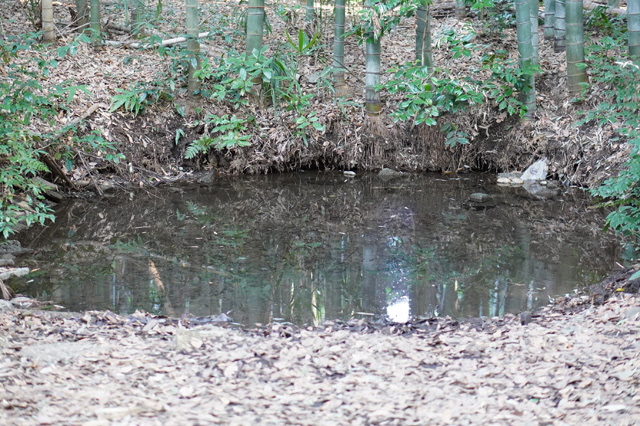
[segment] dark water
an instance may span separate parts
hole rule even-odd
[[[415,316],[493,316],[533,309],[558,296],[598,281],[611,270],[619,254],[618,243],[602,234],[603,217],[578,190],[567,190],[554,200],[540,200],[523,189],[497,187],[493,175],[451,177],[415,175],[391,179],[366,174],[349,180],[339,173],[302,173],[222,179],[209,186],[196,184],[127,193],[103,200],[67,202],[58,208],[56,224],[21,235],[21,242],[37,252],[25,260],[35,271],[23,279],[11,282],[14,289],[31,296],[57,302],[70,310],[107,309],[123,314],[141,310],[168,315],[214,316],[227,311],[233,320],[245,324],[264,323],[281,319],[302,324],[331,319],[346,319],[367,314],[386,315],[399,322]],[[496,207],[476,210],[466,203],[470,194],[481,191],[493,195]]]

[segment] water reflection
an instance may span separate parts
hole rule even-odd
[[[21,292],[44,299],[52,299],[70,309],[108,309],[127,314],[138,309],[168,315],[216,316],[223,313],[244,324],[264,323],[279,319],[300,323],[318,323],[326,319],[345,319],[364,314],[384,315],[401,323],[414,316],[492,316],[536,308],[552,297],[595,282],[608,272],[616,260],[618,243],[601,233],[602,215],[589,209],[583,194],[571,191],[552,201],[536,199],[523,190],[493,186],[491,176],[445,179],[440,176],[409,176],[385,180],[372,175],[346,179],[338,173],[301,173],[220,180],[211,186],[191,185],[134,193],[103,200],[69,202],[59,207],[56,224],[21,235],[22,244],[38,250],[29,260],[35,273],[11,284]],[[481,191],[492,194],[497,206],[484,210],[469,209],[466,204],[470,193]]]

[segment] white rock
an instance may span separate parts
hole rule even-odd
[[[13,276],[17,276],[18,277],[26,275],[30,272],[29,268],[25,267],[21,267],[19,268],[0,268],[0,279],[5,280]]]
[[[545,180],[548,171],[547,158],[542,158],[534,163],[528,168],[525,171],[520,178],[524,181],[532,180],[537,181]]]

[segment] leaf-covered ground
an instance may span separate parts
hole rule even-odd
[[[126,318],[107,312],[68,314],[8,310],[0,315],[0,423],[7,425],[193,425],[197,424],[396,425],[492,424],[496,425],[589,424],[633,425],[640,417],[640,297],[620,294],[603,305],[571,312],[564,307],[548,307],[532,319],[511,317],[458,323],[448,320],[428,321],[420,324],[373,327],[362,324],[327,324],[317,329],[294,330],[283,324],[257,330],[245,330],[152,318],[142,314]]]

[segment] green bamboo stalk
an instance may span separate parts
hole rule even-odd
[[[566,42],[565,38],[566,32],[566,21],[565,0],[556,0],[554,28],[555,28],[554,39],[554,51],[557,53],[562,52],[566,50]]]
[[[344,64],[344,40],[345,18],[345,6],[346,0],[336,0],[334,9],[335,13],[334,34],[333,69],[334,81],[336,96],[341,97],[346,96],[345,74],[346,70]]]
[[[91,36],[94,42],[98,42],[101,36],[101,26],[100,21],[101,17],[100,10],[100,0],[91,0],[90,5],[90,27],[92,30]]]
[[[539,4],[539,0],[529,0],[529,8],[531,24],[532,48],[532,64],[538,64],[539,60],[539,36],[538,29],[539,27],[538,22]]]
[[[433,61],[431,41],[430,8],[426,5],[420,5],[416,12],[416,59],[420,64],[421,66],[425,66],[429,68],[433,68]]]
[[[455,14],[457,19],[461,20],[465,18],[466,16],[466,11],[465,0],[455,0]]]
[[[77,19],[76,23],[77,28],[82,29],[80,30],[85,30],[89,23],[88,11],[87,4],[87,0],[75,0],[76,10],[76,19]]]
[[[263,38],[264,16],[264,0],[249,0],[248,5],[246,44],[246,51],[247,55],[252,55],[254,50],[259,50],[262,48]]]
[[[640,64],[640,0],[627,0],[627,14],[628,36],[628,40],[629,54],[633,57],[636,64]]]
[[[195,71],[199,68],[199,61],[200,45],[198,40],[199,18],[199,4],[198,0],[186,0],[186,28],[188,37],[187,42],[187,48],[189,61],[188,74],[188,89],[190,94],[193,94],[200,89],[201,84],[199,79],[194,76]]]
[[[315,17],[315,13],[314,0],[307,0],[306,3],[306,13],[305,18],[307,22],[313,22]]]
[[[529,0],[515,0],[518,48],[519,56],[519,65],[522,70],[530,70],[532,65],[532,54],[533,50],[531,32],[531,24]],[[535,81],[533,73],[526,73],[522,82],[525,87],[521,93],[522,101],[528,109],[525,118],[531,118],[536,107],[535,100]]]
[[[381,111],[380,93],[375,87],[380,84],[381,54],[381,46],[380,39],[375,37],[374,33],[367,33],[366,36],[366,60],[365,89],[365,110],[371,115],[378,115]]]
[[[555,0],[544,0],[544,5],[545,9],[544,14],[544,38],[547,40],[554,40],[555,28]]]
[[[588,78],[586,68],[577,65],[585,62],[584,57],[583,17],[583,0],[566,0],[566,48],[567,76],[569,92],[572,96],[576,96],[580,95],[582,88],[582,83],[588,83]]]
[[[41,5],[41,15],[43,34],[43,42],[48,43],[55,42],[56,38],[55,29],[53,18],[53,7],[52,0],[42,0]]]

